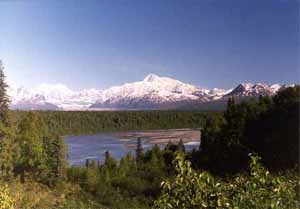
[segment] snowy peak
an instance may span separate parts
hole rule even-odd
[[[271,89],[273,93],[277,93],[275,92],[279,91],[280,88],[282,88],[282,85],[281,85],[277,83],[278,84],[274,84],[270,86]]]
[[[103,91],[101,98],[98,100],[96,104],[92,105],[93,108],[105,107],[108,108],[130,108],[128,109],[137,108],[151,108],[158,107],[162,105],[167,104],[186,101],[208,101],[207,95],[197,93],[201,90],[194,86],[189,84],[184,83],[180,81],[166,77],[160,77],[154,74],[150,74],[143,80],[138,82],[128,83],[121,86],[112,87],[108,89]]]
[[[145,82],[149,82],[160,81],[160,77],[154,74],[148,74],[144,79],[143,81]]]
[[[251,88],[255,85],[251,83],[242,83],[238,85],[234,90],[243,91],[247,91],[251,90]]]
[[[269,85],[262,83],[258,83],[254,84],[250,83],[241,83],[234,89],[229,93],[225,95],[225,98],[232,97],[236,97],[240,98],[247,97],[269,96],[271,96],[275,94],[281,87],[279,84],[269,86]]]

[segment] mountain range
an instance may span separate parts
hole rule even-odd
[[[124,109],[122,110],[136,109],[140,110],[147,109],[187,109],[191,108],[200,109],[218,109],[224,106],[229,97],[234,97],[239,100],[266,95],[273,96],[277,91],[292,85],[285,85],[277,84],[269,85],[262,83],[253,84],[249,83],[241,83],[236,87],[228,90],[215,88],[213,89],[206,89],[179,81],[171,78],[158,76],[150,73],[144,80],[113,87],[104,90],[92,89],[87,89],[79,91],[74,91],[61,84],[43,84],[31,89],[23,87],[9,86],[8,93],[11,99],[10,109],[31,110],[105,110]]]

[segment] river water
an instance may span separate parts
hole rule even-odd
[[[128,132],[102,133],[94,135],[69,136],[65,137],[65,142],[68,148],[68,154],[67,159],[70,165],[84,165],[87,159],[98,160],[101,164],[104,159],[104,153],[108,150],[115,159],[119,160],[129,152],[133,154],[135,153],[136,144],[137,140],[137,136],[142,139],[142,145],[145,150],[150,149],[154,144],[158,144],[162,148],[164,147],[167,141],[163,139],[167,136],[168,141],[177,141],[183,136],[192,138],[188,139],[184,139],[186,150],[198,149],[200,141],[197,134],[195,134],[194,130],[187,130],[179,132],[178,130],[169,130],[165,131],[159,130],[160,131],[144,132]]]

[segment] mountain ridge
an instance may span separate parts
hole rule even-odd
[[[193,107],[202,106],[208,103],[224,102],[230,97],[235,97],[239,99],[262,96],[271,96],[281,89],[290,86],[278,84],[269,85],[262,83],[241,83],[236,87],[228,90],[215,88],[211,89],[206,89],[174,79],[167,77],[161,77],[154,74],[149,74],[143,80],[124,84],[119,86],[114,86],[103,90],[93,89],[86,89],[78,91],[71,90],[66,86],[62,84],[42,84],[34,88],[28,89],[24,87],[9,87],[8,93],[12,101],[11,109],[54,110],[70,110],[111,109],[179,109],[183,107]]]

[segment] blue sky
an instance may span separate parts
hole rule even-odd
[[[37,0],[23,1],[0,1],[0,58],[4,63],[8,78],[16,84],[30,87],[43,83],[62,83],[74,89],[91,88],[105,88],[110,86],[143,79],[149,73],[172,77],[187,82],[209,88],[213,87],[230,88],[241,82],[294,83],[299,83],[299,6],[297,0],[166,0],[89,0],[85,1],[57,0]]]

